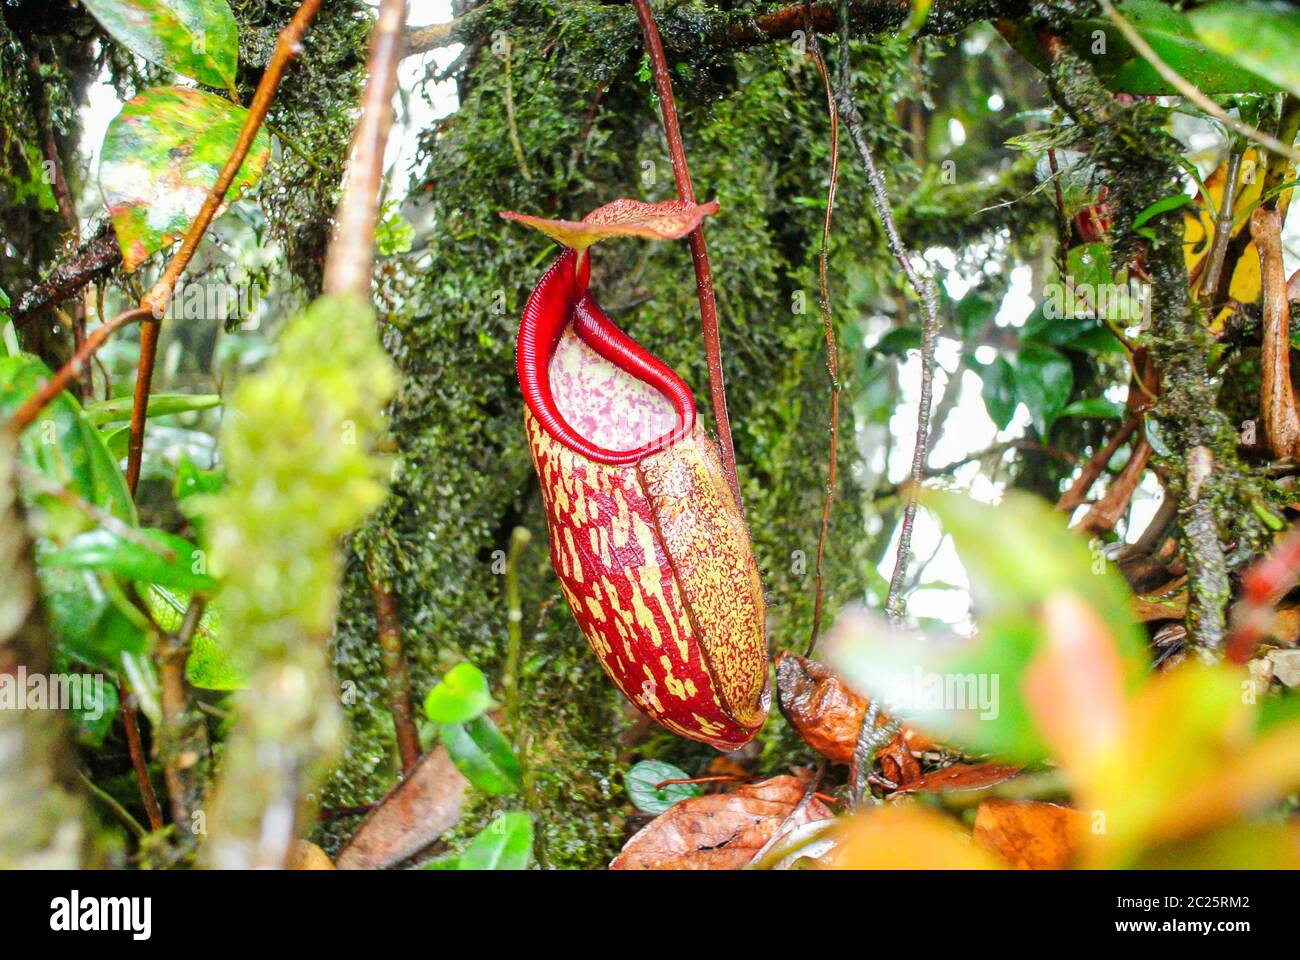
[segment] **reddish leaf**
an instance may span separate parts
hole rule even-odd
[[[975,764],[957,763],[932,772],[898,788],[898,794],[979,790],[1010,779],[1020,772],[1019,767],[993,763],[980,763]]]
[[[1053,804],[1030,801],[989,800],[981,804],[977,811],[973,832],[974,839],[1017,869],[1062,869],[1068,866],[1077,848],[1084,825],[1084,815],[1073,809]]]
[[[633,836],[611,864],[611,869],[657,869],[722,870],[743,868],[779,830],[783,833],[810,822],[832,818],[831,810],[815,798],[795,817],[790,816],[803,797],[807,784],[793,776],[781,776],[739,788],[735,793],[700,796],[681,801]]]
[[[719,201],[697,204],[674,201],[651,203],[628,199],[618,199],[591,212],[581,221],[549,219],[512,211],[501,211],[502,218],[535,228],[565,246],[582,250],[601,240],[616,236],[635,236],[659,240],[680,239],[695,230],[706,216],[719,211]]]

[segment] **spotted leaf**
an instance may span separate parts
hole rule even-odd
[[[634,236],[659,240],[680,239],[695,230],[706,216],[718,212],[719,204],[716,200],[701,204],[672,201],[649,203],[628,199],[619,199],[598,208],[579,221],[549,219],[503,210],[500,215],[504,218],[538,230],[565,246],[578,250],[582,250],[601,240],[616,236]]]
[[[152,254],[181,239],[201,207],[234,147],[248,111],[217,97],[187,87],[150,88],[129,101],[108,128],[101,153],[99,179],[123,255],[124,266],[130,272]],[[258,181],[269,159],[271,148],[268,135],[260,130],[228,193],[227,200],[235,200]]]
[[[210,86],[228,90],[234,87],[238,55],[238,29],[227,0],[83,0],[83,4],[113,38],[144,59]]]

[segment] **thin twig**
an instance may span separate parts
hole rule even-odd
[[[77,353],[47,381],[40,390],[30,396],[11,416],[6,427],[16,436],[22,433],[39,415],[44,408],[79,376],[95,353],[114,332],[124,326],[153,315],[152,309],[147,307],[137,307],[119,314],[107,322],[102,324],[86,337]]]
[[[727,407],[714,285],[708,257],[703,222],[688,237],[695,272],[716,432],[721,449],[722,463],[738,507],[743,507],[736,471],[736,457]],[[677,117],[670,73],[663,47],[648,0],[633,0],[640,22],[660,102],[666,138],[680,201],[694,203],[695,197]]]
[[[503,53],[504,59],[504,100],[509,132],[513,151],[522,176],[526,180],[531,180],[532,176],[528,166],[518,131],[515,113],[511,72],[511,46],[507,39]]]
[[[97,785],[81,771],[77,770],[77,775],[82,785],[95,797],[113,812],[124,825],[139,839],[145,837],[148,832],[118,801]]]
[[[841,115],[860,156],[870,184],[872,200],[885,232],[889,249],[920,301],[922,314],[921,377],[915,442],[894,570],[890,582],[886,604],[886,613],[891,622],[900,623],[905,612],[905,602],[902,596],[911,549],[912,534],[917,510],[917,500],[928,457],[930,412],[932,403],[936,345],[940,326],[937,303],[937,294],[933,281],[918,274],[901,239],[892,210],[884,179],[877,166],[862,129],[862,119],[852,95],[849,82],[850,71],[846,68],[840,74],[839,106]],[[841,55],[847,57],[849,52],[846,26],[842,26]]]
[[[206,722],[197,707],[185,670],[193,639],[201,623],[206,604],[205,598],[196,594],[190,599],[176,633],[161,632],[159,639],[159,669],[162,719],[160,742],[165,781],[171,803],[172,820],[184,846],[191,846],[197,839],[192,816],[202,803],[206,780],[209,746]]]
[[[322,0],[304,0],[293,18],[280,33],[272,55],[255,92],[233,149],[177,251],[160,278],[141,303],[155,315],[141,327],[140,350],[129,439],[126,476],[129,489],[134,494],[138,485],[149,396],[162,316],[177,281],[190,262],[208,227],[218,211],[266,116],[289,62],[303,51],[302,37],[318,11]]]
[[[815,653],[820,631],[824,605],[824,558],[830,529],[837,478],[840,396],[838,351],[828,287],[828,255],[834,203],[838,182],[839,120],[829,76],[821,52],[819,39],[808,12],[809,55],[814,59],[825,90],[830,127],[830,166],[825,215],[823,222],[818,266],[819,288],[819,303],[826,347],[826,363],[830,378],[829,443],[827,481],[816,553],[814,606],[807,656],[812,657]]]
[[[375,605],[377,638],[379,642],[386,678],[389,708],[394,724],[396,739],[404,776],[410,773],[420,758],[420,747],[406,656],[404,651],[397,601],[392,589],[385,583],[376,558],[373,553],[367,558],[367,573]]]
[[[512,533],[505,569],[505,586],[507,613],[507,630],[508,642],[506,664],[502,679],[507,729],[516,746],[520,742],[518,718],[518,678],[522,644],[522,613],[518,569],[523,550],[531,540],[531,532],[525,527],[516,527]]]
[[[1070,512],[1086,501],[1089,490],[1124,442],[1134,433],[1138,426],[1138,418],[1134,416],[1129,418],[1101,449],[1096,452],[1084,466],[1080,474],[1071,487],[1057,502],[1056,509],[1065,512]]]
[[[1214,235],[1210,251],[1207,257],[1204,277],[1201,287],[1201,296],[1207,307],[1213,307],[1212,300],[1217,292],[1233,230],[1234,208],[1241,165],[1245,151],[1245,142],[1238,141],[1233,143],[1226,166],[1223,192],[1213,227]],[[1206,202],[1212,202],[1212,198],[1206,196]]]
[[[127,739],[128,749],[142,800],[152,831],[162,830],[163,825],[162,812],[149,773],[141,738],[137,713],[134,703],[134,696],[124,681],[119,679],[119,694],[123,722]]]
[[[336,215],[336,228],[327,253],[323,288],[327,293],[351,295],[369,303],[374,259],[374,240],[385,151],[394,116],[392,104],[403,45],[402,29],[406,16],[406,0],[383,0],[372,35],[368,60],[369,74],[361,100],[361,116],[353,137],[344,193]]]
[[[1268,150],[1300,163],[1300,152],[1272,136],[1264,133],[1232,116],[1205,94],[1169,66],[1130,23],[1108,0],[1099,0],[1103,10],[1119,30],[1125,39],[1156,71],[1163,79],[1202,110],[1243,136]]]

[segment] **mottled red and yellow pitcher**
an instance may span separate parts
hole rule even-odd
[[[552,562],[571,610],[601,665],[625,695],[646,714],[675,733],[726,750],[749,742],[765,720],[769,699],[762,588],[742,516],[729,487],[715,444],[697,421],[693,395],[678,375],[614,325],[587,291],[590,258],[569,249],[546,272],[524,308],[517,348],[517,372],[525,403],[525,425],[548,516]]]

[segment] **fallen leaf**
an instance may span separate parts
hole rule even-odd
[[[1001,865],[996,858],[975,843],[953,820],[938,813],[910,804],[889,806],[863,811],[848,819],[837,830],[837,848],[828,858],[828,868],[837,870],[928,869],[998,869]]]
[[[459,820],[463,795],[468,782],[452,762],[445,748],[438,746],[425,755],[402,781],[371,811],[339,854],[336,864],[339,869],[381,869],[408,858],[425,848]]]
[[[1063,869],[1068,866],[1078,845],[1080,832],[1084,829],[1084,816],[1076,810],[1054,804],[1032,801],[987,800],[979,805],[972,835],[974,840],[1017,869]]]
[[[743,868],[772,837],[811,822],[832,818],[831,810],[814,797],[797,816],[790,816],[803,798],[807,783],[791,776],[778,776],[756,784],[741,786],[735,793],[698,796],[679,802],[632,837],[609,867],[616,870],[643,869],[722,870]]]
[[[900,794],[979,790],[1005,781],[1017,775],[1021,769],[1015,766],[993,763],[955,763],[949,766],[936,770],[900,787],[895,793]]]
[[[809,746],[835,763],[847,764],[851,762],[857,737],[868,700],[848,689],[835,671],[829,666],[820,662],[782,652],[775,661],[779,709],[794,729]]]
[[[719,204],[717,200],[702,204],[686,203],[680,200],[651,203],[628,199],[617,199],[594,210],[580,221],[549,219],[512,211],[500,211],[500,217],[537,229],[563,245],[578,250],[582,250],[601,240],[616,236],[634,236],[660,240],[680,239],[698,228],[704,217],[719,211]]]
[[[779,706],[784,716],[809,746],[834,763],[850,764],[868,701],[848,688],[836,671],[827,664],[783,652],[775,662]],[[905,726],[895,738],[878,752],[883,774],[893,783],[906,782],[920,775],[920,767],[912,752],[923,752],[934,747],[928,738]],[[888,723],[888,717],[882,713],[877,725]]]
[[[1288,687],[1293,688],[1300,686],[1300,650],[1293,649],[1273,650],[1268,654],[1273,676]]]
[[[336,870],[335,866],[326,853],[318,846],[307,841],[299,840],[288,864],[288,870]]]

